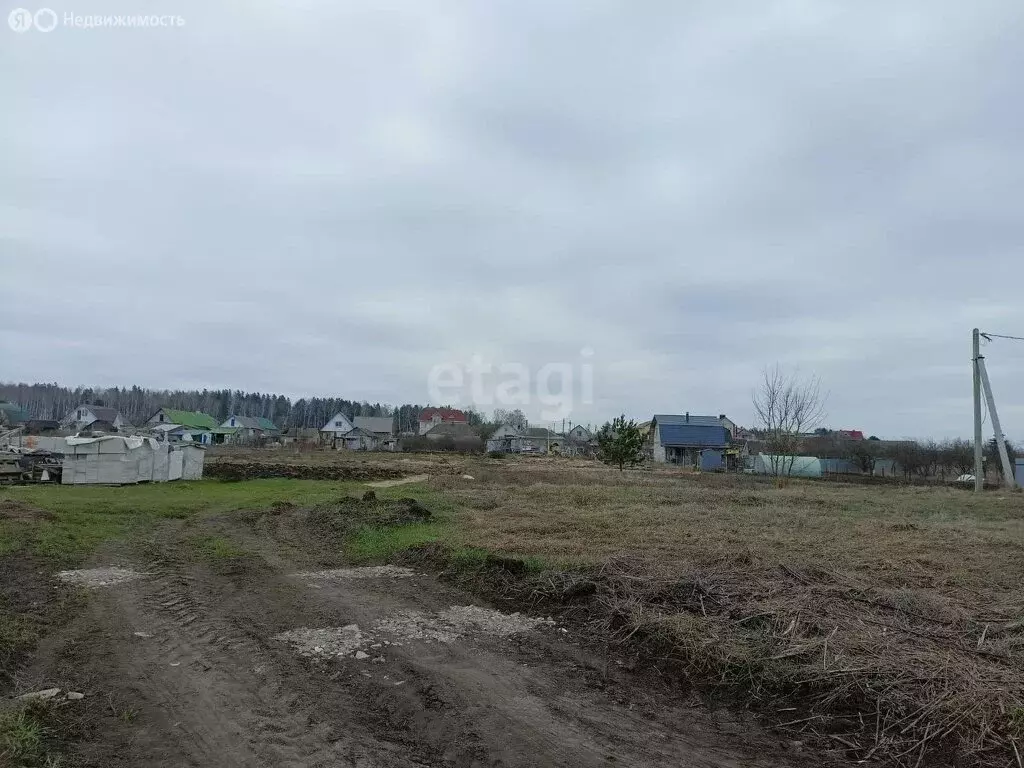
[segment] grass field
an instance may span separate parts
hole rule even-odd
[[[435,543],[464,565],[484,562],[488,553],[523,559],[525,569],[518,588],[525,598],[558,602],[560,585],[586,579],[594,588],[585,602],[567,600],[564,609],[644,663],[656,664],[703,689],[736,697],[800,739],[813,735],[851,745],[852,754],[912,766],[923,755],[953,755],[964,764],[1003,764],[1024,746],[1024,597],[1018,585],[1024,569],[1024,495],[994,492],[978,496],[960,490],[797,481],[780,488],[761,478],[654,471],[621,471],[589,463],[539,460],[377,457],[419,472],[435,467],[428,482],[377,491],[382,498],[416,497],[434,512],[430,521],[400,526],[358,528],[343,545],[350,560],[385,561],[424,543]],[[229,514],[286,502],[301,507],[327,504],[366,488],[360,483],[274,479],[232,483],[210,481],[118,488],[38,487],[0,490],[0,553],[29,552],[61,565],[75,565],[106,540],[136,536],[164,520]],[[196,540],[197,553],[210,559],[237,555],[229,537]]]

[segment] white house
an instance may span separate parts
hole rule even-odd
[[[419,426],[418,433],[424,435],[440,424],[468,424],[468,416],[461,410],[444,407],[445,408],[430,407],[423,410],[419,416]]]
[[[501,424],[488,438],[486,444],[486,450],[489,452],[512,452],[513,441],[520,436],[520,430],[506,424]]]
[[[81,404],[66,415],[60,423],[61,427],[73,429],[77,432],[87,428],[99,421],[103,426],[110,425],[119,431],[126,427],[132,426],[121,415],[117,409],[111,407],[99,406],[88,404]]]
[[[321,439],[325,441],[338,439],[355,428],[350,419],[342,412],[338,412],[320,429]]]
[[[593,439],[593,434],[587,428],[582,425],[577,425],[568,432],[566,436],[569,440],[580,442],[585,442]]]

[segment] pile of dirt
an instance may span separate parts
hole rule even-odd
[[[428,521],[431,516],[431,511],[415,499],[381,500],[371,497],[361,499],[354,497],[345,497],[332,504],[322,505],[308,512],[303,522],[307,532],[322,541],[335,541],[339,547],[343,547],[347,537],[360,528],[367,527],[398,526]]]
[[[522,606],[549,612],[580,631],[573,633],[626,658],[629,669],[655,669],[664,677],[763,712],[796,742],[843,747],[849,759],[893,764],[999,766],[1013,764],[1024,737],[1024,681],[1017,659],[1024,646],[1024,624],[1019,607],[1006,606],[1002,614],[973,618],[908,590],[883,590],[838,573],[730,561],[712,569],[666,572],[638,559],[615,558],[598,567],[532,572],[493,558],[467,562],[435,543],[407,551],[404,562],[441,571],[441,575],[507,608]]]
[[[0,519],[5,519],[26,522],[55,519],[53,513],[33,506],[19,500],[7,498],[0,498]]]
[[[223,458],[213,458],[205,463],[204,472],[205,476],[230,481],[236,481],[269,478],[279,478],[325,480],[346,480],[363,481],[397,479],[402,477],[405,473],[395,467],[371,463],[349,464],[322,464],[278,463],[251,461],[240,461]]]

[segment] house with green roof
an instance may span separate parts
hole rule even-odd
[[[0,425],[9,425],[14,426],[26,423],[30,418],[28,412],[15,403],[4,400],[0,400]]]
[[[161,408],[147,421],[146,426],[153,431],[164,433],[169,441],[197,442],[203,444],[211,444],[213,440],[213,430],[217,428],[217,422],[212,416],[204,413],[165,408]]]

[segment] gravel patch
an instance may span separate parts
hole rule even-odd
[[[464,632],[475,632],[490,635],[506,637],[511,635],[528,631],[542,624],[555,625],[551,618],[537,618],[525,616],[519,613],[505,614],[495,610],[470,605],[468,606],[453,606],[437,614],[440,620]]]
[[[96,588],[110,586],[135,580],[143,577],[149,574],[112,566],[98,568],[62,571],[56,574],[57,578],[63,581],[84,586],[90,588]]]
[[[300,628],[287,631],[275,636],[275,640],[286,642],[292,646],[301,656],[326,658],[351,655],[364,645],[372,640],[361,631],[358,625],[353,624],[342,627],[335,627],[315,629],[311,628]]]
[[[409,568],[391,565],[360,567],[303,572],[294,575],[300,578],[310,580],[340,580],[386,578],[405,578],[415,576],[416,572]]]
[[[462,636],[454,627],[447,626],[434,615],[425,614],[417,611],[407,610],[377,621],[374,625],[375,631],[408,640],[418,640],[426,642],[452,643]]]
[[[294,629],[276,635],[274,639],[289,644],[300,656],[320,658],[349,657],[363,661],[389,647],[403,646],[403,641],[419,641],[429,643],[453,643],[465,635],[475,634],[505,637],[555,623],[550,619],[528,617],[517,613],[509,614],[475,606],[453,606],[438,613],[426,613],[413,610],[400,611],[375,622],[370,632],[365,632],[356,624],[339,627]],[[384,657],[376,656],[371,660],[375,663],[383,663]]]
[[[467,634],[480,634],[503,637],[528,631],[542,624],[553,625],[554,621],[549,618],[535,618],[524,616],[518,613],[506,614],[490,609],[474,606],[453,606],[435,614],[426,614],[416,611],[404,611],[378,621],[374,624],[374,631],[410,640],[450,643]]]

